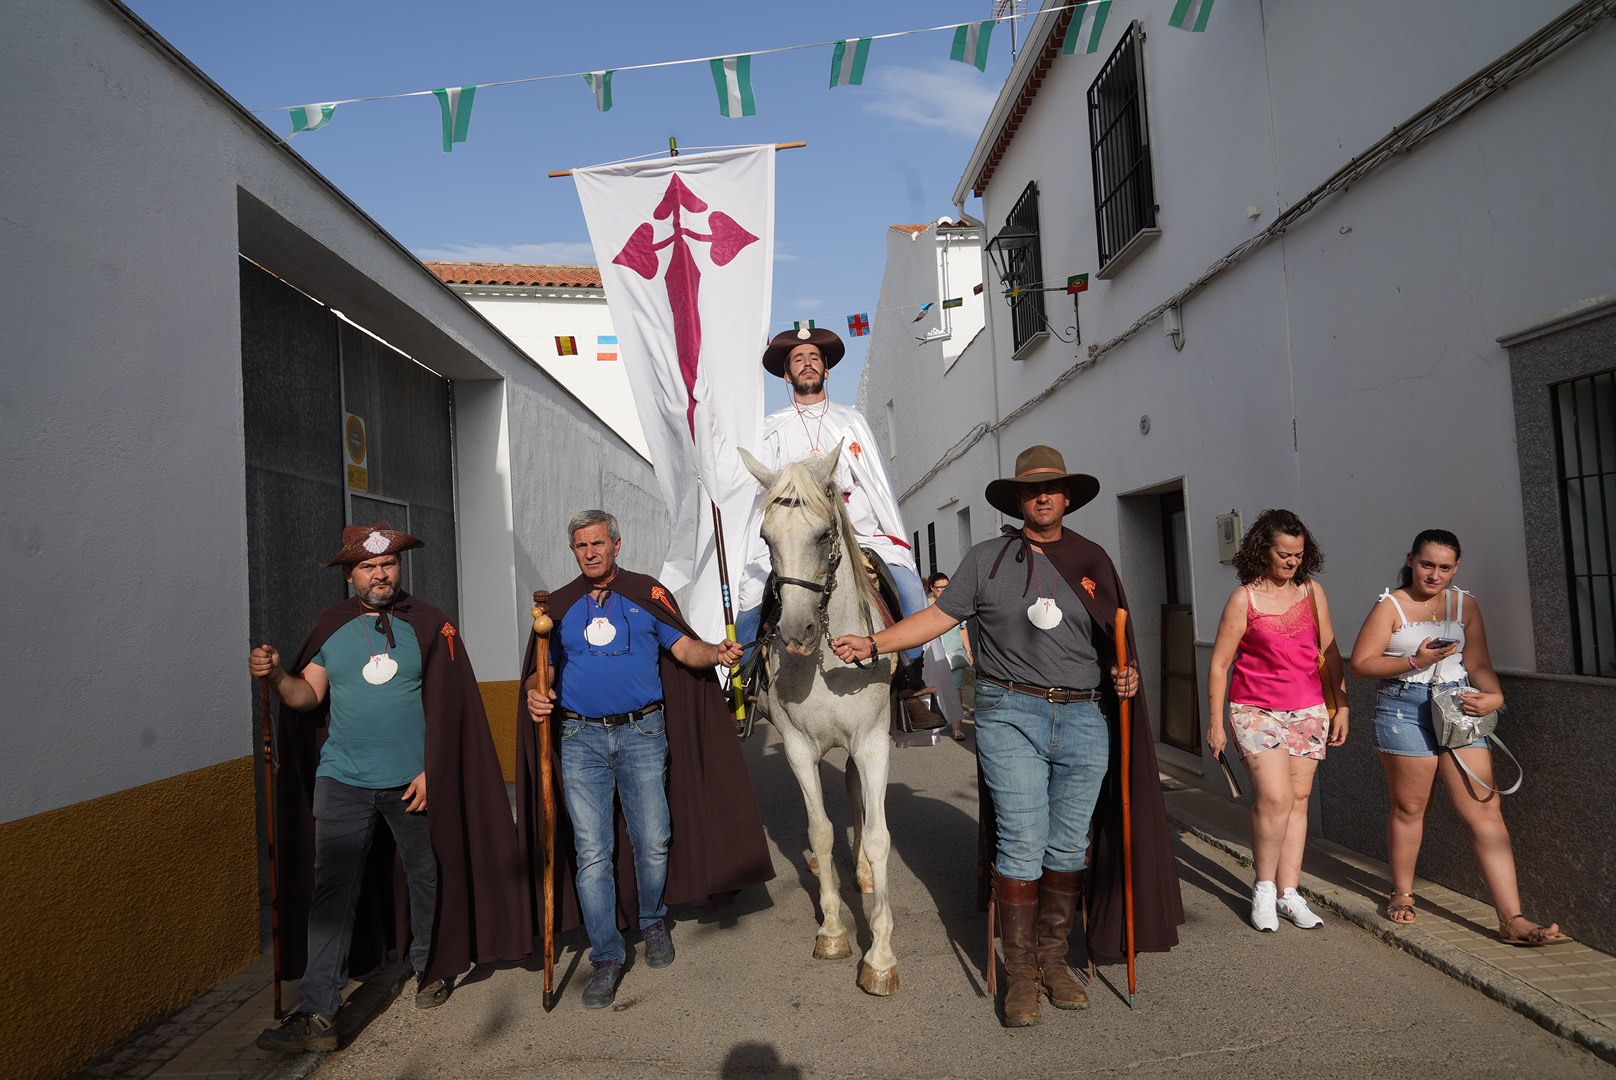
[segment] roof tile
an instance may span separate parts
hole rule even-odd
[[[426,261],[425,265],[447,284],[506,286],[530,286],[565,288],[602,288],[602,281],[596,266],[524,264],[482,262],[452,262]]]

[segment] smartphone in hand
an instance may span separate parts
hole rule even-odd
[[[1458,639],[1452,638],[1439,637],[1433,639],[1428,642],[1428,647],[1432,649],[1443,649],[1458,644]]]

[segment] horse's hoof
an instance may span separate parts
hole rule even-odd
[[[890,996],[900,990],[900,979],[898,969],[894,966],[884,971],[877,971],[866,962],[861,961],[857,983],[860,989],[873,996]]]
[[[813,957],[817,959],[834,959],[846,957],[851,953],[850,939],[845,932],[834,936],[816,935]]]

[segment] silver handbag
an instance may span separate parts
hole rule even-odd
[[[1475,717],[1465,713],[1460,694],[1476,692],[1474,687],[1461,686],[1433,695],[1431,699],[1432,726],[1438,746],[1451,750],[1466,746],[1482,738],[1487,738],[1508,756],[1517,768],[1518,775],[1514,784],[1506,789],[1493,788],[1480,780],[1459,755],[1455,754],[1454,759],[1473,782],[1490,791],[1503,795],[1512,794],[1519,790],[1524,779],[1524,772],[1513,754],[1495,733],[1501,709]]]

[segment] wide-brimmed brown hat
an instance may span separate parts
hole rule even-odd
[[[845,352],[844,343],[836,333],[827,329],[815,327],[782,332],[774,337],[764,352],[762,360],[763,366],[773,375],[783,378],[791,351],[801,344],[810,344],[818,347],[824,359],[827,372],[841,360]]]
[[[424,546],[422,541],[413,535],[390,528],[388,521],[382,520],[369,524],[356,524],[347,526],[342,533],[342,549],[334,558],[323,565],[327,567],[350,566],[378,557]]]
[[[1020,501],[1020,490],[1023,485],[1065,481],[1070,501],[1067,511],[1075,510],[1093,499],[1099,492],[1099,481],[1092,475],[1067,471],[1061,452],[1045,445],[1035,445],[1021,452],[1017,457],[1014,477],[995,479],[986,488],[985,497],[992,506],[1009,516],[1019,518],[1024,517]]]

